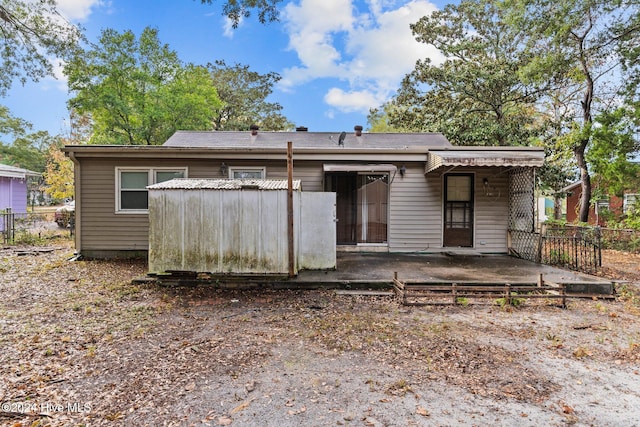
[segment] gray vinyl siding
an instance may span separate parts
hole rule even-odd
[[[442,245],[443,223],[443,174],[438,172],[423,175],[423,163],[408,165],[404,179],[398,174],[392,183],[391,188],[389,231],[389,252],[438,252],[445,249]],[[454,171],[474,174],[474,211],[475,215],[474,228],[474,248],[481,253],[507,253],[508,197],[508,174],[500,172],[499,168],[481,168],[477,169],[458,169]],[[484,178],[488,178],[489,184],[486,192],[483,182]]]
[[[220,178],[220,161],[209,159],[103,159],[83,158],[80,166],[79,243],[80,251],[146,251],[148,247],[148,237],[149,223],[147,214],[124,214],[115,212],[115,173],[116,167],[163,167],[188,168],[188,177],[193,178]],[[388,228],[388,251],[393,252],[438,252],[442,250],[442,197],[443,174],[435,172],[424,175],[424,162],[409,162],[405,164],[407,170],[404,177],[397,173],[391,183]],[[499,168],[477,168],[475,172],[475,231],[474,246],[476,250],[488,253],[506,252],[508,215],[508,174],[500,172]],[[298,161],[294,161],[294,179],[302,180],[302,191],[323,191],[323,161]],[[254,161],[225,161],[234,167],[265,166],[267,179],[287,179],[286,160]],[[486,194],[483,183],[485,176],[489,179],[492,194]],[[455,172],[471,173],[475,170],[459,168]],[[377,163],[387,163],[383,159]]]
[[[209,160],[176,159],[172,160],[138,160],[110,159],[104,160],[82,159],[80,171],[81,176],[80,181],[81,201],[79,211],[81,219],[80,247],[82,251],[140,251],[148,250],[148,237],[149,223],[147,214],[130,214],[116,213],[116,183],[115,179],[116,167],[163,167],[188,168],[188,177],[193,178],[220,178],[220,162]],[[322,162],[308,162],[304,164],[299,164],[294,173],[294,179],[302,179],[304,191],[323,191]],[[287,179],[286,161],[270,162],[248,161],[233,161],[233,167],[265,166],[268,179]]]
[[[442,227],[440,179],[439,175],[424,175],[424,163],[405,164],[407,169],[404,178],[397,173],[391,184],[390,199],[389,234],[389,252],[426,252],[441,248],[441,231]]]
[[[496,167],[477,171],[475,181],[475,249],[484,253],[507,253],[507,233],[509,214],[508,173],[499,174]],[[486,191],[483,182],[484,177],[489,181]]]

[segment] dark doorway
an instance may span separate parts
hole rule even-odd
[[[444,216],[445,220],[444,225],[443,246],[448,247],[473,247],[473,232],[474,214],[473,201],[474,197],[473,190],[473,175],[467,174],[449,174],[445,176]]]
[[[387,228],[389,184],[389,173],[330,172],[325,175],[325,191],[336,192],[336,214],[337,220],[336,231],[337,245],[354,245],[360,243],[387,243]]]

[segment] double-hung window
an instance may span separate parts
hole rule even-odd
[[[187,177],[187,168],[116,168],[116,212],[121,213],[148,213],[148,192],[146,188],[149,185],[170,180],[174,178],[183,178]]]

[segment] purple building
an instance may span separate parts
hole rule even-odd
[[[14,213],[27,213],[27,208],[28,192],[27,177],[34,176],[39,176],[40,174],[32,171],[8,165],[0,164],[0,211],[11,208]]]

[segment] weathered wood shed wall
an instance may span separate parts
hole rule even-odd
[[[238,180],[177,179],[149,186],[149,271],[157,273],[172,270],[181,270],[222,274],[287,274],[289,270],[288,237],[287,182],[280,180]],[[302,201],[300,180],[293,181],[294,265],[294,274],[300,269],[327,269],[336,267],[335,246],[335,235],[329,232],[334,228],[335,194],[319,193],[323,198],[320,205],[309,203],[305,211]]]

